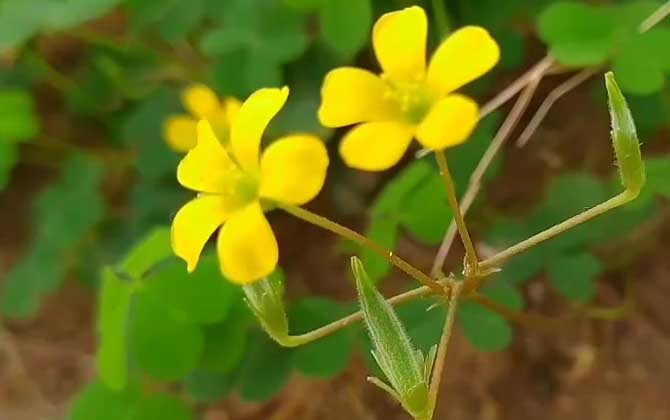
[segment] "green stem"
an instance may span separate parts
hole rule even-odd
[[[618,195],[588,210],[550,228],[506,249],[491,257],[479,263],[479,270],[484,271],[498,267],[501,263],[509,258],[558,235],[576,226],[604,213],[629,202],[637,197],[637,195],[628,191],[624,191]]]
[[[360,245],[368,248],[385,259],[390,263],[416,280],[439,294],[444,294],[444,289],[442,285],[420,270],[409,263],[365,236],[333,221],[303,208],[296,206],[280,204],[279,207],[290,214],[300,219],[334,233],[344,238],[352,241]]]
[[[466,252],[466,260],[465,273],[468,277],[477,273],[478,265],[478,258],[458,202],[452,177],[450,172],[445,154],[442,150],[436,150],[435,155],[445,187],[449,205],[453,213],[454,219]]]
[[[363,319],[363,315],[362,311],[358,311],[352,314],[312,331],[299,335],[293,335],[283,338],[280,344],[286,347],[296,347],[319,339],[334,333],[350,325]],[[398,305],[412,300],[430,295],[434,292],[428,286],[421,286],[388,299],[388,303],[394,305]]]
[[[456,311],[460,296],[461,289],[464,283],[460,282],[452,282],[451,291],[449,301],[449,305],[439,345],[432,374],[431,375],[429,393],[429,399],[431,419],[435,409],[444,369],[446,365],[446,356],[453,329],[453,325],[456,317]]]

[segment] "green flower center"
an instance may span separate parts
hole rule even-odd
[[[396,103],[405,119],[412,124],[417,124],[421,122],[427,114],[435,101],[433,94],[427,87],[423,79],[408,82],[406,81],[395,81],[383,75],[382,77],[388,85],[387,97]]]
[[[239,178],[236,180],[234,193],[236,201],[241,205],[250,203],[258,199],[260,187],[259,177],[255,175],[240,171]]]

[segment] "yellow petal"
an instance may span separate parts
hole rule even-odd
[[[462,143],[468,138],[478,122],[479,116],[478,106],[473,100],[462,95],[454,94],[446,97],[437,102],[426,116],[417,129],[417,138],[424,147],[431,149],[442,149]]]
[[[442,95],[453,91],[481,76],[487,72],[498,62],[500,55],[500,49],[496,42],[485,29],[475,26],[466,26],[452,33],[437,49],[431,59],[427,75],[428,83]]]
[[[186,152],[196,145],[197,137],[197,131],[196,127],[197,121],[189,116],[183,115],[175,115],[167,118],[164,124],[163,129],[164,136],[169,146],[174,150],[178,152]]]
[[[373,29],[373,45],[378,60],[385,74],[394,80],[403,81],[414,81],[421,78],[425,74],[426,55],[427,21],[425,11],[420,7],[414,6],[398,11],[385,14],[378,19]]]
[[[217,249],[223,274],[231,281],[240,284],[247,284],[265,277],[274,271],[278,260],[278,245],[274,234],[261,208],[260,203],[256,201],[235,212],[222,228],[217,241]]]
[[[391,120],[397,118],[398,113],[395,105],[388,97],[388,86],[381,78],[368,71],[350,67],[343,67],[332,70],[326,76],[321,91],[321,105],[318,112],[320,122],[327,127],[339,127],[361,122],[367,122],[383,120]]]
[[[177,213],[172,223],[171,232],[171,238],[172,248],[175,254],[186,261],[188,271],[191,272],[195,269],[203,248],[209,238],[220,225],[230,216],[232,209],[230,205],[222,196],[214,195],[205,195],[186,203]]]
[[[301,205],[313,199],[320,191],[323,186],[329,161],[326,149],[322,141],[318,137],[307,135],[292,135],[280,139],[271,144],[262,154],[260,166],[261,174],[261,184],[260,195],[280,202],[292,204]]]
[[[241,174],[239,170],[229,157],[227,153],[216,137],[209,122],[205,120],[200,120],[197,125],[198,136],[197,145],[189,151],[179,164],[177,171],[177,178],[180,184],[187,188],[201,192],[227,194],[233,194],[232,189]]]
[[[223,104],[225,111],[226,118],[230,126],[232,123],[238,114],[242,104],[238,99],[232,97],[228,97],[224,99]]]
[[[281,88],[266,88],[255,91],[242,105],[232,124],[231,135],[234,156],[243,168],[252,170],[258,168],[259,149],[262,136],[271,119],[278,113],[285,103],[289,92],[288,86]]]
[[[414,127],[398,122],[372,122],[362,124],[355,127],[347,133],[340,144],[339,150],[343,159],[348,166],[362,170],[375,171],[388,169],[400,160],[407,149],[414,133]]]
[[[207,118],[215,113],[220,106],[217,95],[210,89],[206,85],[198,84],[186,88],[182,93],[182,101],[185,107],[188,111],[199,119]]]

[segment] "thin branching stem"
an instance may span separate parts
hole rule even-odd
[[[339,224],[327,218],[312,212],[301,207],[288,205],[280,205],[280,208],[292,215],[307,222],[334,233],[345,239],[351,240],[361,246],[368,248],[411,277],[425,286],[431,288],[434,292],[439,294],[444,293],[444,289],[441,284],[419,269],[409,263],[392,252],[386,249],[369,238],[349,228]]]
[[[638,195],[625,191],[618,195],[577,215],[562,222],[504,250],[485,260],[480,262],[479,267],[482,270],[494,269],[507,259],[541,243],[596,217],[604,213],[629,202],[634,199]]]
[[[448,203],[452,211],[454,220],[465,249],[466,257],[465,255],[466,263],[465,271],[468,275],[471,273],[476,274],[478,266],[478,258],[467,227],[460,208],[456,194],[452,176],[450,172],[446,156],[442,150],[436,150],[435,155],[445,187]]]

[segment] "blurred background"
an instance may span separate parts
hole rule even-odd
[[[259,87],[290,85],[291,97],[268,131],[268,140],[293,131],[316,133],[326,141],[332,158],[326,186],[309,208],[366,234],[428,271],[451,218],[434,162],[411,153],[392,171],[372,174],[346,169],[336,153],[341,132],[322,128],[316,119],[321,81],[328,70],[349,64],[379,72],[370,44],[371,26],[382,13],[415,4],[425,7],[429,20],[429,52],[452,30],[470,23],[486,27],[501,44],[502,59],[493,72],[464,89],[483,105],[548,54],[554,61],[485,178],[484,186],[467,218],[481,256],[489,255],[606,199],[620,190],[611,146],[603,72],[613,69],[636,118],[649,180],[639,200],[511,260],[484,293],[513,311],[525,310],[551,318],[526,326],[470,302],[460,306],[436,418],[447,419],[669,419],[670,354],[670,217],[667,200],[670,195],[670,23],[646,18],[668,14],[669,3],[657,1],[435,0],[0,0],[0,420],[70,419],[74,420],[383,419],[407,418],[388,396],[364,381],[375,370],[363,328],[355,325],[323,341],[296,349],[280,349],[264,335],[242,301],[240,290],[221,279],[215,256],[207,254],[192,277],[169,252],[168,226],[177,209],[193,195],[177,184],[174,171],[181,156],[163,138],[166,118],[187,112],[179,100],[182,90],[194,83],[206,84],[222,97],[244,98]],[[269,215],[280,244],[280,259],[292,332],[305,332],[355,310],[355,293],[348,270],[348,255],[359,254],[387,297],[412,287],[408,279],[379,260],[331,235],[276,211]],[[460,194],[511,107],[513,100],[483,119],[469,143],[447,152]],[[438,341],[444,312],[429,300],[405,304],[397,309],[416,345],[425,350]],[[444,270],[459,271],[463,250],[455,243]]]

